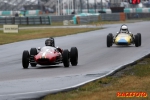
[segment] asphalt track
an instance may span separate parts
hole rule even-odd
[[[142,57],[150,52],[150,27],[149,29],[150,22],[140,22],[136,23],[128,23],[129,30],[134,34],[138,33],[138,32],[142,34],[142,47],[135,47],[134,45],[128,46],[117,46],[113,45],[110,49],[106,47],[106,38],[107,34],[111,32],[111,33],[115,34],[120,28],[121,24],[104,25],[105,29],[89,32],[79,34],[71,35],[60,37],[56,37],[55,40],[56,45],[64,49],[69,49],[74,46],[78,47],[79,55],[79,62],[78,66],[71,66],[68,68],[64,68],[62,64],[54,66],[38,66],[35,68],[29,67],[29,69],[23,69],[21,62],[22,54],[23,50],[30,50],[31,47],[40,47],[44,46],[44,43],[46,38],[42,39],[38,39],[19,42],[3,45],[0,46],[0,100],[32,100],[34,98],[38,98],[43,96],[49,93],[58,91],[60,89],[75,87],[97,78],[101,77],[117,69],[121,66],[136,60]]]

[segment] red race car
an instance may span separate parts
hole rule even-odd
[[[37,64],[42,65],[54,65],[58,64],[63,63],[64,67],[69,67],[71,61],[72,66],[76,66],[78,63],[78,51],[76,47],[71,47],[71,49],[69,52],[67,49],[63,50],[61,48],[57,48],[53,47],[54,45],[54,39],[52,39],[52,43],[50,40],[49,45],[47,41],[48,40],[50,39],[47,39],[45,42],[46,46],[43,46],[45,47],[39,49],[33,48],[30,49],[30,54],[28,50],[24,50],[23,52],[22,59],[22,65],[24,69],[28,68],[29,64],[29,62],[32,67],[36,67]]]

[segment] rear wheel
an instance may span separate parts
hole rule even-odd
[[[112,37],[109,33],[107,36],[107,47],[111,47],[112,45]]]
[[[137,34],[139,38],[139,46],[141,46],[141,33],[137,33]]]
[[[31,48],[30,51],[30,64],[32,67],[36,67],[37,64],[34,59],[34,56],[37,55],[37,49],[35,48]]]
[[[134,39],[135,43],[135,46],[138,47],[139,45],[139,36],[137,35],[135,35],[135,41]]]
[[[76,66],[78,63],[78,51],[76,47],[72,47],[70,51],[70,59],[72,66]]]
[[[69,55],[69,51],[68,50],[64,50],[62,54],[64,67],[69,67],[70,63]]]
[[[24,69],[27,69],[29,65],[29,58],[30,56],[28,51],[26,49],[24,52],[23,50],[22,61],[22,65]]]
[[[113,39],[113,34],[111,33],[107,34],[110,35]]]

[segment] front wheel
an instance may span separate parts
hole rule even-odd
[[[22,65],[24,69],[27,69],[29,65],[29,53],[26,49],[23,53],[22,58]]]
[[[69,51],[68,50],[64,50],[62,54],[64,67],[69,67],[70,63],[70,60],[69,57],[70,59],[69,55]]]
[[[76,47],[72,47],[70,51],[70,59],[72,66],[76,66],[78,63],[78,51]]]
[[[111,47],[112,45],[112,40],[113,42],[112,37],[109,33],[107,36],[107,47]]]
[[[36,67],[37,64],[34,59],[34,56],[37,55],[37,49],[35,48],[31,48],[30,53],[31,58],[30,59],[30,64],[32,67]]]

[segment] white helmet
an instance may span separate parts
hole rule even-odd
[[[126,25],[123,25],[121,28],[122,31],[127,31],[127,29],[128,29]]]

